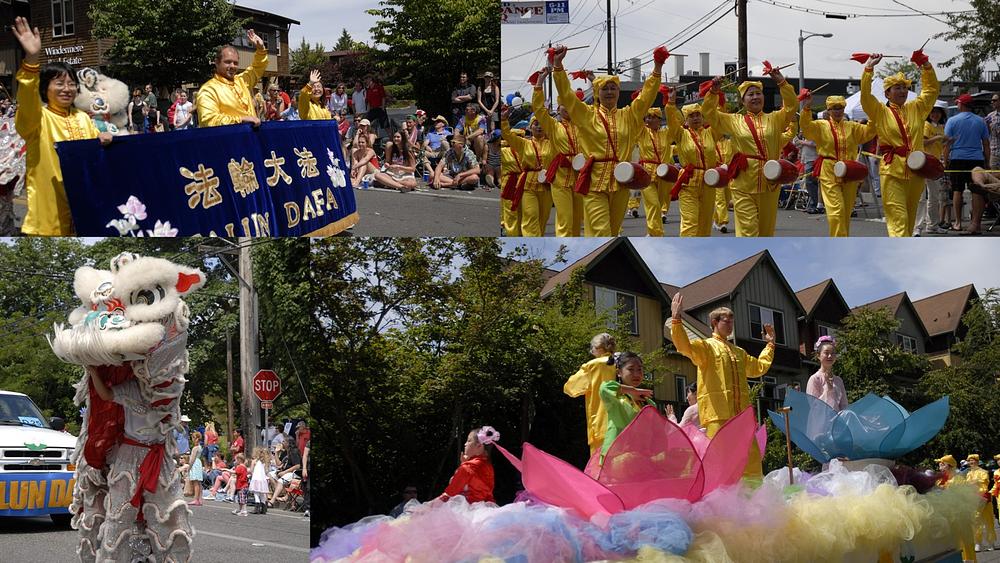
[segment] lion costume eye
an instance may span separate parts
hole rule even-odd
[[[130,301],[131,305],[136,305],[140,304],[149,305],[155,304],[157,300],[162,300],[165,296],[165,291],[161,286],[157,285],[154,290],[148,289],[144,289],[133,292],[130,295]]]

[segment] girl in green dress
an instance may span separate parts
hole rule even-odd
[[[643,379],[643,366],[641,358],[633,352],[623,352],[616,358],[616,379],[604,382],[600,388],[600,396],[607,414],[608,422],[601,452],[601,462],[614,440],[627,425],[631,422],[642,408],[647,405],[656,406],[652,399],[653,391],[649,389],[642,389],[638,388]]]

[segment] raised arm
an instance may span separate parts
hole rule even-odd
[[[773,361],[775,347],[774,342],[775,334],[772,324],[764,324],[764,338],[767,343],[757,358],[747,354],[747,378],[757,378],[767,373]]]
[[[29,139],[37,135],[41,124],[42,105],[39,93],[39,53],[41,49],[41,42],[38,28],[30,28],[26,19],[22,17],[16,17],[13,32],[25,52],[25,57],[17,74],[18,87],[17,96],[17,108],[15,116],[15,129],[22,138]]]
[[[929,114],[940,92],[940,85],[933,66],[928,62],[922,65],[921,70],[921,90],[917,98],[909,102],[918,106],[921,117]]]
[[[873,54],[863,72],[861,82],[861,94],[860,99],[863,111],[868,115],[870,123],[881,117],[885,110],[883,105],[879,101],[871,92],[874,74],[874,67],[881,59],[881,54]]]
[[[250,43],[255,46],[255,51],[254,58],[250,66],[236,77],[245,81],[248,88],[252,90],[257,83],[264,74],[267,66],[268,57],[266,47],[262,39],[255,33],[253,29],[247,29],[247,36]]]

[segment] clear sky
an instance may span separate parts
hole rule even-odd
[[[378,0],[308,0],[293,2],[281,0],[240,0],[236,4],[273,13],[300,21],[300,25],[292,25],[290,29],[290,47],[296,48],[304,37],[310,44],[322,43],[327,50],[331,50],[345,28],[355,41],[371,43],[369,29],[375,25],[377,18],[366,14],[364,10],[378,8]]]
[[[832,38],[812,37],[804,43],[806,77],[829,78],[861,77],[862,65],[849,59],[852,52],[879,52],[908,56],[931,36],[948,28],[945,24],[925,16],[834,19],[775,6],[772,2],[828,12],[893,15],[915,13],[892,0],[835,0],[748,0],[748,55],[752,71],[759,75],[762,60],[766,59],[777,65],[798,62],[798,31],[834,34]],[[542,49],[535,49],[529,54],[513,58],[545,43],[584,30],[581,34],[565,40],[567,46],[591,46],[568,54],[565,65],[568,70],[591,69],[606,65],[607,51],[602,26],[586,29],[605,20],[606,0],[570,0],[570,25],[502,25],[502,85],[504,93],[527,87],[524,79],[543,64]],[[618,14],[617,60],[621,61],[643,52],[644,58],[651,58],[650,51],[720,4],[717,0],[699,3],[682,0],[611,0],[612,12]],[[699,70],[698,52],[711,52],[711,74],[722,74],[724,61],[737,61],[737,18],[731,11],[705,32],[675,51],[687,55],[685,69]],[[908,6],[924,12],[956,11],[970,9],[967,0],[900,0]],[[924,50],[934,64],[958,54],[958,46],[933,38]],[[798,67],[792,67],[784,71],[788,77],[798,79]],[[674,61],[667,60],[665,73],[672,76]],[[648,73],[653,63],[648,63],[642,69]],[[668,48],[677,45],[680,41],[667,42]],[[995,61],[988,69],[996,70]]]
[[[632,238],[630,240],[660,282],[683,286],[767,248],[793,290],[798,291],[831,277],[850,306],[855,307],[905,290],[913,301],[973,282],[981,295],[987,288],[1000,287],[1000,265],[994,258],[996,244],[988,239],[944,238],[897,239],[859,238],[831,240],[824,238],[703,240],[655,238]],[[567,245],[569,264],[592,251],[607,239],[504,239],[507,249],[523,244],[529,248],[532,256],[550,260],[560,245]],[[553,267],[563,269],[565,264]]]

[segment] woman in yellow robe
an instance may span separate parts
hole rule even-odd
[[[871,140],[877,134],[874,125],[844,120],[845,99],[841,96],[828,96],[825,103],[828,116],[824,121],[815,121],[809,108],[812,99],[811,94],[803,100],[804,105],[800,115],[800,128],[804,137],[816,143],[817,159],[814,165],[814,175],[818,176],[829,227],[829,237],[849,237],[850,219],[859,186],[862,180],[847,182],[837,178],[834,173],[834,167],[837,161],[854,161],[857,156],[858,146]]]
[[[620,232],[630,191],[619,186],[613,175],[613,168],[618,162],[630,160],[632,148],[643,129],[643,118],[655,99],[665,58],[654,60],[654,69],[645,82],[640,95],[627,107],[618,109],[617,104],[620,91],[620,80],[618,76],[597,75],[593,80],[596,104],[590,106],[578,99],[562,64],[566,51],[565,46],[557,46],[553,54],[554,72],[553,76],[560,103],[566,108],[577,127],[581,152],[589,158],[581,172],[575,190],[583,195],[585,236],[614,237]]]
[[[585,396],[588,441],[591,455],[601,450],[607,428],[607,414],[599,392],[602,384],[615,379],[616,370],[614,358],[616,345],[614,337],[606,332],[592,337],[590,351],[595,358],[581,365],[579,370],[564,383],[564,393],[571,397]]]
[[[532,97],[532,110],[546,136],[553,145],[556,153],[546,169],[546,174],[556,212],[555,223],[555,233],[557,237],[575,237],[580,236],[583,223],[583,196],[575,192],[574,188],[578,175],[571,165],[572,158],[579,152],[578,133],[570,115],[563,105],[559,106],[560,121],[549,114],[545,106],[544,94],[541,86],[550,72],[546,67],[539,71]]]
[[[784,145],[783,139],[787,126],[793,119],[798,107],[798,102],[793,88],[777,70],[770,74],[778,85],[783,104],[781,109],[768,113],[764,112],[763,84],[755,81],[745,81],[738,86],[742,102],[747,111],[745,115],[720,113],[718,106],[719,80],[715,81],[711,92],[702,103],[702,112],[705,120],[716,130],[714,134],[729,134],[735,156],[729,167],[737,237],[774,236],[780,185],[769,181],[762,175],[766,160],[779,159]]]
[[[307,85],[303,87],[298,96],[298,111],[301,120],[327,120],[331,119],[331,115],[328,109],[320,102],[324,91],[321,80],[321,76],[319,70],[311,70]]]
[[[714,221],[717,228],[721,233],[728,233],[729,213],[729,207],[732,201],[732,194],[728,180],[723,188],[716,188],[716,207],[714,217]],[[728,163],[732,157],[732,152],[731,143],[728,136],[724,136],[716,141],[716,145],[721,155],[720,163]]]
[[[723,163],[723,155],[711,129],[703,124],[701,104],[687,104],[680,110],[674,105],[672,95],[666,106],[668,129],[668,138],[676,144],[676,152],[684,171],[678,180],[681,221],[680,237],[706,237],[711,235],[711,231],[716,201],[716,188],[704,185],[704,172]]]
[[[545,135],[537,119],[532,119],[530,126],[531,139],[512,135],[509,120],[510,107],[505,107],[501,112],[501,129],[502,139],[506,140],[512,150],[516,153],[521,164],[521,171],[515,182],[508,181],[502,193],[505,199],[509,196],[513,197],[511,203],[512,209],[521,209],[521,236],[530,237],[539,237],[543,236],[552,206],[552,196],[549,186],[538,182],[538,172],[545,169],[555,156],[555,147]],[[509,184],[516,188],[511,190]]]
[[[865,67],[861,81],[861,106],[877,130],[882,160],[880,167],[880,182],[888,233],[891,237],[907,237],[912,235],[920,197],[924,187],[924,179],[910,170],[906,163],[909,153],[924,150],[923,125],[939,93],[939,83],[932,65],[925,60],[921,66],[921,91],[917,98],[907,101],[911,81],[901,73],[886,78],[883,83],[888,104],[883,104],[871,94],[874,66],[882,59],[881,55],[875,54]]]
[[[112,137],[110,133],[100,133],[88,115],[72,106],[78,91],[75,69],[64,62],[48,63],[43,67],[38,64],[41,42],[38,28],[31,29],[24,17],[16,17],[13,31],[26,54],[16,76],[18,84],[17,99],[18,107],[15,117],[15,130],[25,140],[26,154],[26,186],[28,210],[21,231],[26,235],[71,236],[75,233],[58,157],[55,150],[55,142],[98,138],[103,145],[110,144]],[[80,233],[90,235],[99,233]]]
[[[673,164],[673,152],[667,128],[662,128],[662,114],[660,108],[650,108],[644,120],[645,129],[638,137],[637,143],[640,153],[639,163],[651,177],[651,183],[641,191],[647,229],[647,236],[662,237],[664,233],[662,217],[663,202],[667,202],[666,208],[669,209],[671,183],[656,176],[656,168],[662,163]]]
[[[501,199],[500,222],[504,236],[511,237],[521,237],[521,208],[512,208],[512,201],[505,199]],[[501,140],[501,163],[500,186],[506,185],[512,176],[515,182],[521,173],[521,163],[516,153],[511,149],[506,140]],[[522,129],[511,129],[512,134],[522,137],[524,133]]]

